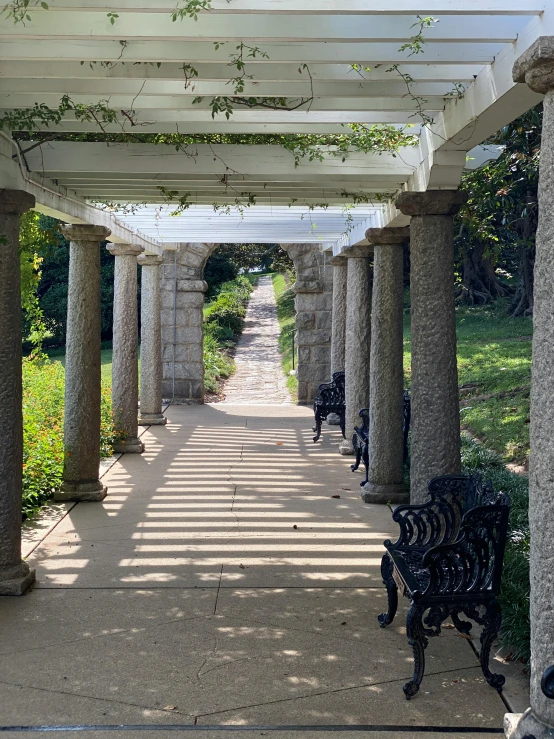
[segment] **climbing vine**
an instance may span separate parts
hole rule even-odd
[[[36,102],[33,107],[8,110],[0,119],[0,125],[14,132],[14,138],[18,140],[33,138],[33,142],[22,154],[47,140],[67,140],[151,143],[170,145],[188,156],[195,156],[193,145],[203,143],[278,144],[291,153],[297,168],[304,161],[323,161],[330,157],[337,157],[344,161],[351,153],[388,153],[396,156],[400,147],[417,145],[417,137],[410,133],[410,125],[401,128],[391,125],[346,124],[342,135],[298,135],[186,136],[178,134],[140,134],[141,123],[133,106],[141,93],[141,87],[128,110],[116,110],[110,106],[109,100],[101,100],[94,104],[76,103],[68,94],[62,97],[57,109]],[[269,54],[262,48],[239,42],[228,55],[229,80],[225,83],[230,88],[229,95],[216,95],[209,98],[212,118],[223,114],[228,120],[237,107],[293,111],[300,108],[309,110],[314,100],[314,89],[311,71],[307,64],[300,65],[298,72],[309,80],[311,95],[299,98],[252,96],[245,94],[249,82],[255,80],[249,62],[270,60]],[[224,205],[213,203],[214,210],[226,212],[236,208],[242,215],[243,209],[256,203],[256,195],[235,186],[245,180],[240,173],[230,169],[216,152],[213,157],[221,160],[225,173],[217,179],[232,202]],[[431,16],[417,16],[413,35],[398,49],[409,57],[425,53],[425,31],[437,24],[438,19]],[[400,77],[406,85],[406,95],[416,103],[414,113],[426,127],[434,121],[424,108],[428,101],[413,92],[414,79],[396,62],[385,71]],[[189,18],[197,21],[200,14],[211,9],[212,0],[180,0],[170,16],[173,22]],[[2,12],[16,23],[31,21],[30,9],[39,6],[47,11],[48,3],[38,0],[11,0]],[[40,131],[45,128],[54,128],[68,115],[78,121],[93,123],[98,127],[100,134],[64,134]],[[191,206],[193,195],[159,187],[164,202],[173,204],[176,216]],[[390,197],[392,193],[371,194],[342,191],[341,196],[354,204],[373,202]],[[201,76],[192,62],[183,62],[182,67],[185,89],[193,88]],[[118,64],[126,64],[124,57],[129,42],[122,39],[120,56],[114,61],[87,61],[93,69],[97,64],[111,70]],[[351,63],[350,69],[364,79],[370,68],[360,63]],[[462,97],[465,91],[462,83],[456,83],[447,97]],[[120,16],[111,11],[107,16],[111,25],[115,25]],[[132,62],[138,64],[161,67],[161,62]],[[198,94],[192,104],[201,104],[206,98]],[[216,50],[226,46],[227,42],[213,42]],[[103,206],[113,210],[115,204],[108,202]],[[308,208],[324,207],[325,201]],[[120,128],[119,133],[113,133],[114,124]]]

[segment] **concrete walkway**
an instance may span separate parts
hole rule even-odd
[[[278,322],[275,297],[271,277],[264,276],[259,278],[258,283],[251,296],[247,311],[244,330],[238,343],[235,357],[236,372],[224,385],[225,402],[235,404],[260,404],[291,403],[291,397],[287,389],[281,365],[281,357],[278,346],[278,340],[280,331]]]
[[[144,436],[147,453],[122,457],[104,476],[110,494],[103,503],[76,504],[29,558],[39,574],[37,588],[24,598],[0,598],[0,726],[139,725],[153,730],[124,733],[140,739],[163,735],[163,726],[179,727],[203,737],[314,737],[326,726],[335,726],[327,735],[384,739],[459,736],[455,733],[415,733],[415,727],[458,727],[463,738],[462,727],[500,728],[505,707],[497,693],[484,683],[472,648],[450,628],[427,647],[427,674],[419,696],[407,703],[401,687],[412,672],[412,657],[404,632],[405,602],[393,627],[381,631],[375,617],[386,605],[379,570],[383,539],[393,533],[388,508],[361,504],[358,487],[359,479],[337,453],[338,432],[326,429],[321,444],[313,445],[309,410],[291,405],[256,407],[221,405],[169,407],[167,427],[151,427]],[[400,724],[403,730],[385,731],[375,727]],[[246,730],[231,734],[225,723]],[[108,737],[112,730],[87,736]]]

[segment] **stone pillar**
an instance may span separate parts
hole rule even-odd
[[[312,404],[317,396],[319,384],[331,381],[331,324],[333,268],[330,264],[330,255],[323,252],[318,244],[307,244],[286,244],[281,246],[292,258],[296,272],[296,280],[294,284],[296,317],[296,339],[298,350],[297,374],[298,382],[298,405]]]
[[[160,265],[163,261],[161,256],[143,254],[136,259],[142,268],[141,291],[141,345],[140,378],[140,411],[138,421],[139,425],[164,425],[167,421],[162,412],[162,358],[161,325]]]
[[[333,292],[332,315],[331,360],[331,374],[338,371],[344,371],[345,363],[346,308],[347,294],[347,258],[340,256],[335,256],[328,259],[333,268]]]
[[[460,430],[454,289],[453,216],[465,201],[466,195],[458,191],[431,190],[424,192],[403,192],[395,203],[402,213],[412,216],[410,226],[411,272],[411,344],[412,356],[411,389],[411,503],[421,503],[427,499],[427,484],[434,476],[460,472]]]
[[[353,454],[352,438],[355,426],[362,422],[358,414],[360,409],[369,407],[369,378],[371,323],[371,281],[370,258],[374,247],[366,245],[350,247],[341,253],[347,258],[347,292],[345,348],[345,428],[346,438],[339,446],[340,453],[344,455]]]
[[[0,595],[22,595],[35,580],[35,574],[21,558],[22,485],[23,442],[22,403],[22,345],[19,234],[19,216],[35,205],[35,198],[23,190],[0,190],[0,245],[0,397],[2,405],[2,429],[0,435]]]
[[[162,391],[163,397],[187,403],[204,403],[203,320],[204,294],[208,286],[203,279],[203,271],[206,262],[216,245],[200,243],[180,244],[176,251],[164,251],[163,259],[161,327],[162,333],[162,360],[163,370]]]
[[[75,224],[62,227],[62,233],[70,242],[70,251],[66,345],[64,443],[64,466],[61,490],[55,494],[55,500],[88,501],[98,501],[105,497],[107,490],[99,480],[101,405],[101,353],[100,286],[100,246],[111,233],[107,227]]]
[[[507,714],[505,718],[506,735],[513,739],[554,737],[554,693],[551,674],[547,674],[542,686],[541,681],[547,669],[554,665],[554,621],[552,617],[554,598],[554,581],[552,567],[554,528],[554,501],[552,495],[554,460],[554,407],[552,403],[552,390],[554,378],[554,244],[554,214],[552,208],[554,197],[554,36],[539,38],[515,64],[513,72],[514,81],[522,83],[526,82],[533,91],[544,94],[544,105],[538,197],[539,213],[534,274],[533,355],[530,424],[531,445],[529,487],[530,558],[531,684],[530,707],[523,715]]]
[[[395,503],[406,502],[409,497],[403,482],[403,246],[409,237],[409,228],[385,228],[381,229],[369,229],[366,233],[367,240],[374,245],[374,264],[372,302],[370,371],[369,462],[368,483],[364,486],[362,497],[365,503]]]
[[[125,243],[107,245],[107,249],[115,258],[113,316],[112,399],[112,411],[116,433],[116,440],[113,451],[120,453],[142,453],[145,447],[138,437],[138,319],[137,296],[137,257],[144,251],[143,247]]]

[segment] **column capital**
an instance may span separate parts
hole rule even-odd
[[[65,238],[73,242],[92,242],[99,243],[105,240],[111,235],[111,230],[107,227],[88,224],[64,224],[60,229]]]
[[[513,82],[526,83],[534,92],[544,94],[554,88],[554,36],[540,36],[516,61],[513,68]]]
[[[19,215],[27,211],[35,206],[35,197],[23,190],[12,190],[6,189],[4,190],[0,190],[0,214],[5,215],[10,214]]]
[[[160,266],[163,262],[163,258],[161,256],[153,254],[143,254],[138,255],[137,260],[138,264],[142,267]]]
[[[106,247],[107,251],[111,254],[116,257],[121,256],[134,256],[138,257],[144,251],[143,247],[134,244],[126,243],[109,243]]]
[[[393,227],[389,228],[371,228],[366,231],[366,238],[370,244],[374,246],[389,245],[402,245],[409,241],[409,227]]]
[[[467,200],[467,194],[457,190],[428,190],[423,192],[410,192],[406,191],[400,194],[396,200],[395,206],[404,214],[412,216],[429,215],[454,215]]]
[[[347,258],[367,258],[372,257],[374,252],[374,248],[372,244],[359,244],[361,245],[350,246],[346,248],[341,252],[340,256]]]
[[[329,263],[333,266],[346,266],[347,262],[345,257],[341,255],[337,255],[335,256],[331,256],[329,259]]]

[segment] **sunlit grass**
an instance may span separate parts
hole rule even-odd
[[[293,397],[296,401],[298,393],[298,381],[296,376],[289,374],[293,366],[292,342],[293,332],[295,329],[295,311],[294,302],[295,296],[291,288],[287,283],[283,274],[273,274],[272,278],[277,304],[277,312],[280,328],[279,345],[279,349],[282,355],[282,364],[283,370],[287,378],[287,386]]]
[[[489,448],[501,455],[506,462],[526,463],[529,452],[529,399],[531,368],[531,348],[532,320],[526,317],[511,318],[507,315],[505,302],[499,301],[492,306],[476,307],[458,307],[456,312],[459,385],[466,386],[461,393],[461,418],[463,427],[478,438]],[[410,371],[411,351],[409,314],[405,317],[404,338],[404,362],[406,387],[410,386]]]

